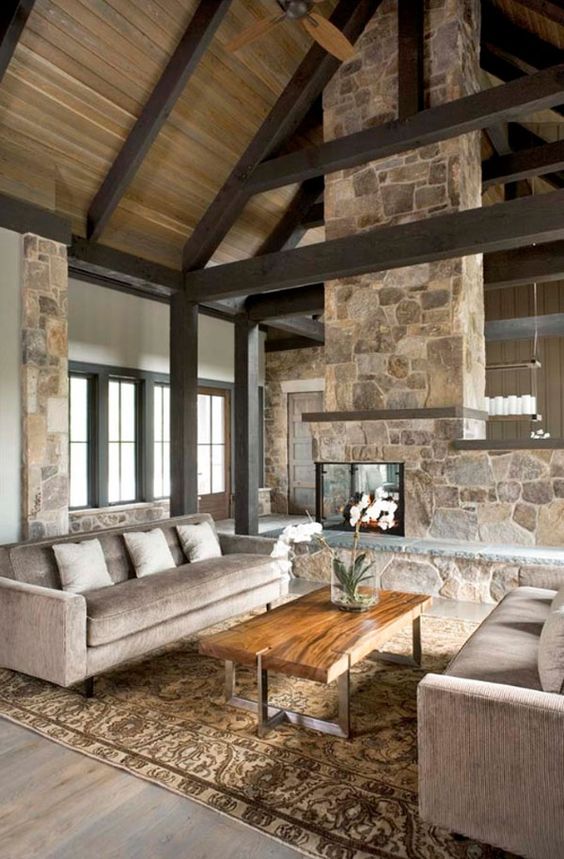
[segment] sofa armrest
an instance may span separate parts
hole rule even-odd
[[[277,540],[272,538],[267,538],[258,536],[238,535],[224,533],[219,534],[220,543],[223,554],[251,554],[270,555]]]
[[[564,586],[564,567],[554,566],[522,566],[519,571],[518,581],[519,586],[534,587],[557,591]]]
[[[429,674],[418,686],[419,809],[422,820],[518,854],[549,859],[564,855],[564,828],[562,824],[562,810],[564,806],[564,696],[493,683]]]
[[[66,687],[86,677],[86,602],[83,596],[0,577],[0,665]]]

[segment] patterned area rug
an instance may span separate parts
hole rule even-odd
[[[96,698],[86,700],[81,691],[67,690],[8,671],[0,671],[0,713],[60,743],[159,784],[224,813],[298,850],[302,855],[332,859],[362,859],[370,857],[417,859],[491,859],[505,855],[486,846],[452,840],[447,833],[421,824],[417,812],[416,725],[416,686],[426,671],[441,671],[475,627],[469,623],[425,617],[422,624],[424,670],[368,661],[356,665],[352,680],[352,714],[355,735],[351,742],[285,725],[264,739],[256,738],[254,715],[223,705],[223,663],[198,655],[198,637],[191,638],[96,680]],[[334,714],[336,689],[315,683],[272,676],[272,702],[330,719]],[[245,696],[254,698],[255,686],[252,672],[239,670],[239,687]],[[409,653],[410,637],[408,630],[390,643],[389,650]]]

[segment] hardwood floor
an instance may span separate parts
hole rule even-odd
[[[4,859],[112,859],[235,859],[297,859],[301,854],[211,810],[117,769],[60,746],[2,718],[0,722],[0,856]]]
[[[65,748],[6,720],[0,718],[0,859],[134,859],[244,859],[296,859],[303,854],[279,844],[257,832],[192,801],[112,767]],[[490,610],[490,606],[436,600],[431,614],[479,621]],[[291,589],[297,593],[306,593],[320,585],[294,579]]]

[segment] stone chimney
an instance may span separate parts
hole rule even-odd
[[[326,411],[451,407],[482,409],[485,388],[482,257],[471,256],[339,280],[326,284],[325,307],[326,343]],[[476,132],[327,176],[325,188],[326,239],[332,239],[386,225],[398,224],[481,206],[480,132]],[[359,42],[357,57],[340,68],[324,93],[324,134],[327,141],[397,119],[398,53],[397,0],[384,0]],[[479,88],[480,3],[476,0],[429,0],[425,4],[425,107],[432,107],[476,92]]]

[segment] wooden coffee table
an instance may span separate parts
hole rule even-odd
[[[342,737],[350,737],[350,668],[376,650],[376,657],[419,665],[421,656],[420,619],[423,610],[433,602],[429,595],[381,590],[378,603],[366,612],[352,613],[341,611],[330,602],[330,587],[324,587],[283,605],[201,640],[200,653],[226,660],[225,694],[227,703],[256,712],[258,719],[257,732],[260,737],[284,721]],[[270,706],[268,702],[268,671],[325,683],[338,680],[338,717],[336,722],[327,721],[300,713]],[[236,664],[257,668],[258,702],[235,695]],[[380,648],[411,621],[413,632],[413,659],[382,653]]]

